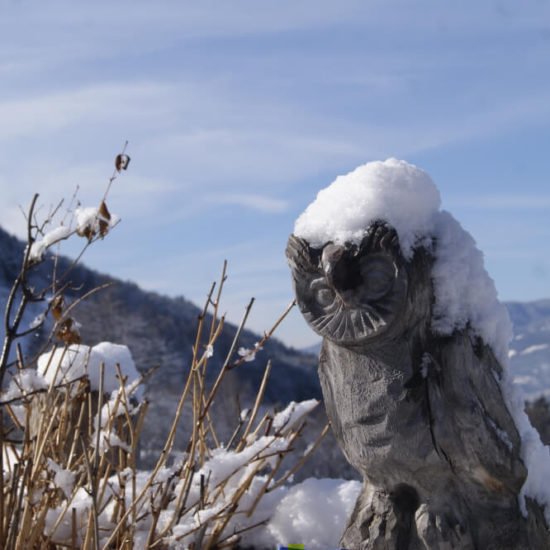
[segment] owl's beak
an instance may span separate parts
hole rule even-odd
[[[337,271],[337,266],[342,259],[345,251],[344,247],[332,244],[328,244],[323,248],[321,259],[321,265],[327,281],[335,288],[335,284],[334,278]]]

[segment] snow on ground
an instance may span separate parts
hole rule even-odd
[[[248,513],[267,483],[273,484],[268,472],[253,476],[248,488],[240,498],[237,508],[224,530],[225,536],[242,531],[241,546],[269,550],[280,544],[304,543],[309,550],[332,550],[336,548],[362,486],[358,481],[311,478],[293,486],[285,485],[274,487],[262,497],[250,517]],[[209,460],[193,475],[186,501],[186,511],[181,517],[176,511],[177,498],[172,499],[166,508],[161,512],[157,526],[159,530],[169,529],[165,542],[171,548],[184,550],[192,544],[200,527],[228,509],[233,497],[254,472],[256,460],[263,455],[268,456],[288,448],[293,439],[263,435],[240,452],[217,448]],[[112,516],[120,498],[125,499],[127,509],[131,506],[132,499],[144,490],[145,497],[139,501],[136,516],[134,550],[146,549],[147,536],[151,526],[151,506],[158,506],[163,492],[159,490],[159,483],[173,484],[175,496],[183,491],[185,482],[178,473],[181,463],[177,462],[171,468],[161,468],[152,484],[147,483],[152,472],[137,471],[134,494],[130,480],[133,472],[129,469],[107,479],[105,499],[112,497],[98,518],[100,530],[104,534],[101,544],[105,544],[113,527]],[[55,462],[49,460],[49,469],[55,473],[53,483],[62,490],[66,498],[46,514],[45,531],[58,543],[71,542],[71,510],[75,508],[79,541],[81,542],[86,532],[88,514],[92,506],[91,498],[84,488],[74,488],[74,475],[58,466]],[[203,482],[209,499],[218,494],[214,501],[199,509]]]
[[[304,544],[308,550],[333,550],[339,547],[339,541],[361,488],[360,482],[347,480],[310,478],[291,487],[281,487],[265,495],[250,518],[243,514],[236,514],[230,522],[226,532],[231,533],[233,529],[238,529],[267,520],[266,524],[242,533],[240,544],[245,547],[270,550],[278,545]],[[69,504],[67,500],[49,511],[46,518],[46,531],[57,542],[71,541],[71,515],[66,511],[73,508],[77,510],[78,525],[81,536],[85,533],[87,515],[92,505],[91,496],[82,487],[73,494]],[[170,548],[185,550],[193,541],[197,527],[216,515],[224,507],[220,505],[184,515],[173,528],[173,535],[166,540]],[[137,523],[134,545],[135,550],[145,549],[150,525],[149,515],[139,513],[138,517],[143,518]],[[99,518],[100,529],[106,533],[104,543],[112,525],[110,519],[117,500],[113,499],[105,508]],[[253,501],[255,494],[266,482],[268,476],[257,476],[243,499],[247,506]],[[114,495],[120,492],[120,476],[114,475],[108,481],[108,491]],[[159,522],[160,530],[169,523],[175,511],[172,504],[167,512],[162,512]],[[139,472],[136,478],[136,494],[140,493],[147,481],[149,472]],[[70,494],[72,479],[63,478],[59,485],[66,494]],[[190,499],[198,498],[198,490],[193,483]],[[129,507],[132,494],[127,490],[125,497]],[[149,505],[150,499],[146,499],[140,513]],[[57,484],[57,477],[66,471],[60,470],[53,481]],[[155,484],[150,491],[151,497],[155,492]]]
[[[296,236],[306,239],[311,246],[319,248],[328,242],[360,244],[370,224],[381,219],[394,227],[398,235],[404,259],[412,259],[415,247],[425,246],[434,252],[433,275],[435,298],[432,326],[435,331],[444,335],[468,327],[490,345],[503,366],[508,367],[508,347],[512,337],[512,325],[505,307],[499,302],[494,284],[484,267],[483,255],[476,246],[475,241],[448,212],[440,210],[440,196],[437,188],[427,173],[404,161],[391,158],[385,161],[370,162],[337,179],[328,187],[319,192],[316,199],[296,221],[294,232]],[[528,477],[522,490],[522,495],[531,496],[546,508],[546,519],[550,524],[550,457],[549,448],[542,445],[539,435],[529,422],[523,408],[524,399],[519,389],[512,384],[511,377],[506,373],[502,382],[503,393],[522,439],[522,457],[528,469]]]
[[[334,479],[318,479],[310,478],[290,488],[286,494],[278,503],[264,531],[253,534],[248,542],[256,547],[265,547],[272,548],[277,544],[285,545],[290,544],[304,544],[308,550],[333,550],[339,547],[339,541],[347,521],[351,514],[361,488],[360,482]]]

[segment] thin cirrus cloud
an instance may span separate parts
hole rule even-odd
[[[207,196],[206,200],[214,203],[239,206],[265,213],[276,214],[285,212],[289,209],[289,205],[288,201],[282,199],[266,196],[253,194],[239,193],[234,194],[215,194]]]
[[[470,209],[504,211],[524,210],[533,211],[550,211],[550,196],[547,195],[503,194],[487,195],[447,198],[446,203],[453,208],[465,207]]]
[[[106,120],[134,120],[138,113],[141,121],[159,116],[163,111],[163,100],[169,90],[167,86],[149,83],[102,83],[80,88],[49,92],[45,94],[30,95],[25,98],[0,100],[0,118],[3,122],[0,128],[0,139],[6,140],[21,137],[47,134],[84,122],[96,124]]]
[[[431,121],[411,120],[405,125],[389,123],[386,127],[359,123],[344,125],[335,118],[336,132],[330,133],[330,116],[312,113],[301,116],[306,128],[319,131],[316,135],[307,135],[307,130],[299,133],[292,119],[293,107],[288,105],[286,111],[279,106],[280,116],[277,120],[272,114],[262,118],[263,132],[245,128],[259,122],[251,116],[243,129],[242,121],[232,120],[224,98],[218,104],[219,128],[208,128],[208,118],[200,122],[204,127],[185,134],[152,138],[150,144],[159,154],[188,155],[187,167],[212,157],[225,156],[232,166],[242,171],[255,163],[269,165],[270,159],[286,159],[286,169],[299,168],[304,161],[309,169],[312,162],[330,163],[340,159],[351,160],[363,156],[374,156],[393,151],[408,154],[466,140],[490,136],[514,127],[547,120],[550,114],[550,98],[543,94],[535,96],[504,101],[490,110],[480,107],[463,120],[451,114],[446,119]],[[176,96],[183,96],[195,109],[195,116],[188,123],[199,124],[200,114],[208,112],[208,107],[192,89],[171,84],[153,83],[110,83],[27,98],[0,102],[0,118],[4,121],[0,130],[0,140],[8,140],[17,137],[36,137],[82,123],[96,124],[107,121],[133,126],[147,122],[158,128],[170,121],[186,119],[187,108],[178,106]],[[263,100],[259,99],[256,108],[260,109]],[[211,104],[215,102],[215,97],[211,97]]]
[[[185,180],[192,186],[218,187],[227,183],[259,187],[264,190],[283,183],[291,185],[303,178],[322,169],[331,169],[336,163],[349,162],[361,156],[361,150],[353,136],[313,135],[304,130],[298,135],[295,126],[289,118],[287,128],[279,127],[270,132],[269,120],[262,121],[263,131],[245,129],[238,123],[220,120],[220,128],[206,128],[172,136],[168,135],[150,139],[140,147],[145,155],[165,165],[178,166],[185,171]],[[308,124],[310,128],[317,124],[313,115]]]

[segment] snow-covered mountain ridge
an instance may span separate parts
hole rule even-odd
[[[550,298],[526,303],[512,302],[506,303],[511,318],[514,326],[514,337],[510,347],[510,366],[516,383],[521,386],[527,398],[532,399],[542,395],[550,396]]]

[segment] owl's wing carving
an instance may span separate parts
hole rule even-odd
[[[399,247],[399,241],[398,236],[394,228],[393,228],[383,221],[375,221],[369,228],[359,247],[359,252],[367,253],[370,252],[387,252],[393,254],[398,253]]]
[[[313,263],[315,258],[314,253],[314,249],[311,249],[306,241],[291,234],[288,241],[285,253],[294,278],[296,278],[300,274],[308,274],[315,273],[318,269],[318,265]]]

